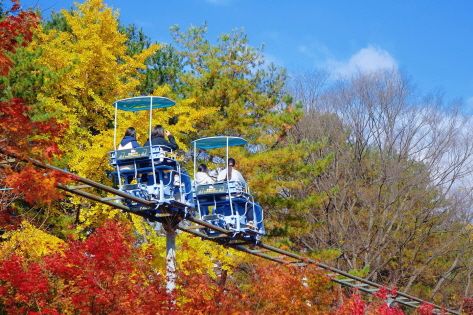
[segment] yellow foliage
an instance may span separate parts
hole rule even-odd
[[[123,219],[127,215],[118,209],[112,208],[106,205],[98,203],[90,203],[81,197],[75,196],[71,198],[71,202],[75,204],[79,204],[81,209],[80,213],[79,220],[82,223],[75,228],[79,232],[91,226],[99,226],[103,222],[109,219]]]
[[[108,153],[113,150],[114,142],[114,132],[113,128],[101,130],[100,134],[90,137],[91,141],[90,145],[72,148],[69,163],[71,169],[77,174],[94,180],[103,183],[107,183],[111,184],[110,180],[106,177],[106,171],[113,169],[109,166]],[[193,128],[197,122],[206,120],[209,115],[215,110],[211,108],[198,109],[193,99],[177,100],[176,106],[167,109],[157,110],[153,110],[153,115],[152,126],[159,124],[164,125],[175,137],[180,148],[185,150],[188,149],[188,134],[197,131]],[[135,127],[137,131],[137,139],[139,143],[144,144],[148,138],[149,134],[149,111],[133,113],[119,111],[117,119],[117,144],[120,142],[127,128],[131,126]],[[89,209],[83,208],[81,213],[84,217],[84,227],[101,221],[104,216],[111,211],[110,207],[101,205]],[[152,95],[174,98],[169,87],[165,85],[157,88]],[[168,126],[167,123],[171,118],[177,116],[179,120],[177,124]],[[109,108],[114,109],[110,103]]]
[[[16,254],[21,256],[28,260],[36,260],[52,252],[56,252],[61,249],[61,245],[65,243],[60,239],[41,230],[35,227],[26,221],[23,221],[20,229],[8,232],[1,237],[4,241],[0,243],[0,261],[12,254]]]
[[[61,121],[68,124],[68,134],[60,144],[62,149],[68,154],[74,154],[90,145],[92,135],[108,128],[110,122],[113,118],[113,109],[111,105],[115,99],[135,95],[139,82],[140,74],[136,69],[144,69],[144,61],[159,48],[155,45],[134,56],[127,56],[126,51],[126,36],[118,31],[117,13],[103,4],[101,0],[90,0],[80,4],[76,4],[77,9],[72,11],[61,11],[71,31],[51,30],[47,32],[40,31],[30,48],[34,50],[38,49],[43,53],[37,62],[58,74],[58,79],[45,85],[38,98],[45,111],[52,114]]]
[[[183,233],[179,233],[176,237],[176,247],[179,254],[176,257],[178,268],[187,273],[207,274],[214,278],[218,275],[214,272],[218,269],[227,270],[231,275],[233,268],[245,259],[245,254],[229,248],[225,248],[208,241],[204,241],[199,238]],[[163,271],[165,267],[166,243],[166,238],[163,236],[157,236],[149,239],[147,243],[143,245],[144,249],[152,248],[154,252],[158,254],[154,264]],[[192,266],[198,266],[200,267],[192,270],[185,270],[184,266],[192,260]]]
[[[27,49],[42,52],[36,63],[55,73],[56,77],[46,82],[37,96],[38,104],[42,111],[68,125],[66,133],[59,144],[64,154],[63,162],[68,169],[81,175],[107,184],[105,173],[108,167],[107,152],[113,148],[113,130],[111,126],[114,110],[112,105],[115,100],[136,95],[142,74],[138,71],[145,68],[145,60],[159,48],[155,45],[132,57],[127,54],[126,35],[119,32],[118,14],[104,4],[102,0],[89,0],[77,5],[73,11],[62,11],[68,27],[67,31],[39,29],[33,42]],[[116,216],[118,211],[110,211],[110,207],[100,206],[82,208],[81,216],[85,221],[85,226],[98,222],[103,218]],[[125,129],[133,116],[136,126],[146,128],[147,124],[142,115],[128,114],[120,114],[119,121]],[[120,130],[120,140],[124,130]]]

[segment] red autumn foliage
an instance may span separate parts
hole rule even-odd
[[[463,312],[466,314],[473,314],[473,298],[469,297],[471,298],[465,298],[463,302]],[[422,315],[424,315],[423,313]]]
[[[330,279],[314,266],[301,267],[278,265],[268,261],[257,261],[251,274],[250,286],[244,291],[244,306],[253,313],[259,313],[270,314],[274,313],[297,314],[325,314],[330,311],[336,298],[336,294],[332,287]]]
[[[13,314],[61,314],[66,313],[89,314],[308,314],[375,314],[398,315],[403,313],[400,309],[389,307],[381,297],[368,305],[357,292],[336,309],[337,293],[328,277],[313,267],[304,268],[285,266],[262,260],[255,260],[248,264],[243,264],[230,276],[223,275],[215,280],[205,274],[195,273],[197,262],[191,261],[180,267],[175,296],[169,296],[166,292],[164,275],[154,268],[151,262],[155,260],[152,253],[140,249],[129,225],[109,220],[103,227],[97,229],[85,240],[69,240],[63,251],[48,255],[36,262],[14,255],[0,262],[0,309]],[[424,306],[425,311],[418,314],[428,314],[428,306]]]
[[[55,187],[59,183],[66,183],[71,179],[67,176],[55,171],[46,171],[29,165],[16,172],[11,172],[5,181],[6,185],[22,193],[25,201],[31,204],[49,204],[55,200],[62,198],[63,194]]]
[[[364,315],[365,313],[366,307],[366,303],[365,302],[358,293],[355,293],[339,307],[336,313],[342,315]]]
[[[51,158],[53,154],[60,154],[59,150],[53,140],[59,136],[66,126],[58,123],[55,119],[51,119],[39,122],[32,121],[28,115],[29,108],[22,99],[15,98],[0,103],[0,132],[3,136],[0,146],[4,153],[13,152],[18,154],[27,153],[33,148],[44,153],[39,155]],[[14,66],[9,55],[14,54],[18,47],[28,45],[32,38],[34,29],[37,27],[39,20],[38,16],[32,11],[27,11],[21,10],[19,0],[11,0],[12,4],[11,8],[4,12],[5,17],[0,22],[0,75],[7,75],[10,69]],[[32,140],[31,137],[41,135],[40,138]]]
[[[291,266],[285,266],[258,259],[237,268],[240,269],[227,278],[224,272],[219,279],[213,280],[206,275],[192,274],[188,275],[182,274],[178,277],[180,288],[177,295],[185,302],[178,311],[188,314],[317,314],[326,314],[331,312],[336,298],[336,294],[328,277],[313,267],[302,268]],[[193,261],[183,266],[185,270],[194,270]]]
[[[390,299],[394,299],[397,295],[397,288],[392,289],[388,289],[383,287],[379,290],[373,295],[378,299],[371,303],[367,309],[368,314],[392,315],[403,315],[404,313],[400,308],[394,305],[390,305],[386,302]]]
[[[329,278],[314,267],[301,268],[292,266],[285,266],[258,259],[241,266],[228,278],[224,272],[219,279],[214,280],[205,275],[180,273],[179,280],[178,300],[184,301],[178,311],[187,314],[327,314],[332,312],[336,298],[336,293]],[[187,271],[196,269],[192,261],[180,267]]]
[[[38,157],[50,159],[55,155],[60,155],[61,152],[54,141],[61,135],[66,126],[58,123],[55,119],[40,122],[32,121],[28,115],[29,108],[20,98],[15,98],[5,102],[0,102],[0,132],[6,137],[2,139],[1,148],[4,154],[12,153],[16,155],[27,156],[34,154]],[[33,136],[38,136],[38,139],[32,139]]]
[[[371,307],[372,311],[370,312],[371,314],[388,315],[404,315],[404,313],[401,309],[397,307],[393,307],[389,305],[383,301],[384,302],[379,303],[379,305],[375,305]]]
[[[383,300],[387,299],[389,297],[395,297],[397,294],[397,289],[389,290],[387,288],[383,287],[379,289],[374,295],[376,297]]]
[[[417,314],[422,315],[430,315],[434,314],[434,307],[432,304],[428,303],[422,303],[417,309]]]
[[[59,123],[53,118],[46,121],[32,121],[28,114],[30,109],[20,98],[14,98],[0,103],[0,133],[3,137],[0,141],[0,153],[7,156],[14,156],[21,159],[28,157],[51,160],[55,156],[59,156],[61,153],[56,143],[66,126]],[[4,12],[5,16],[0,23],[0,75],[7,75],[13,64],[10,57],[21,46],[25,46],[31,41],[33,32],[38,23],[38,17],[33,11],[22,11],[18,0],[12,0],[11,8]],[[20,168],[16,164],[15,169],[2,168],[4,183],[0,182],[0,187],[10,186],[28,202],[49,203],[63,196],[56,191],[55,185],[65,181],[64,177],[55,172],[35,171],[32,167]],[[5,210],[2,205],[0,209],[5,217]]]
[[[4,260],[0,266],[0,299],[6,311],[12,314],[26,314],[32,309],[42,309],[48,306],[51,297],[49,283],[41,267],[38,263],[32,263],[27,266],[21,257],[14,255],[8,260]],[[12,298],[2,299],[5,296],[8,296]]]
[[[203,274],[192,274],[188,275],[183,272],[179,272],[178,281],[179,287],[176,295],[178,300],[182,300],[180,309],[180,313],[191,314],[221,314],[232,313],[240,303],[241,299],[241,294],[237,287],[232,284],[228,284],[224,287],[220,286],[207,275]],[[194,268],[191,262],[182,267],[186,270],[191,270]]]
[[[405,314],[403,310],[396,306],[392,306],[387,304],[388,297],[393,298],[397,295],[397,289],[389,290],[385,289],[387,288],[382,288],[374,295],[374,299],[371,303],[366,303],[358,292],[353,293],[349,299],[345,300],[343,304],[337,310],[336,314],[349,315],[362,315],[366,314],[381,315],[403,315]]]
[[[8,231],[9,230],[13,230],[19,227],[21,222],[21,221],[19,217],[15,215],[14,211],[11,209],[5,209],[2,211],[0,211],[0,227],[4,230]]]
[[[7,53],[14,53],[19,46],[24,46],[31,41],[33,30],[37,25],[39,20],[37,15],[33,12],[20,10],[19,0],[11,0],[12,4],[11,8],[5,12],[6,17],[0,23],[0,75],[7,75],[13,64]]]
[[[135,241],[128,226],[120,223],[108,222],[84,241],[70,240],[63,253],[58,253],[47,256],[40,262],[26,264],[20,257],[14,256],[0,263],[0,305],[3,304],[7,312],[12,314],[23,313],[54,314],[75,312],[82,314],[146,314],[169,313],[171,304],[165,290],[163,276],[152,268],[147,257],[143,257],[141,251],[135,247]]]
[[[135,246],[136,241],[129,226],[121,223],[109,222],[98,229],[84,241],[70,240],[62,253],[56,253],[45,257],[39,262],[24,261],[21,257],[15,256],[0,262],[0,302],[8,313],[70,313],[93,314],[97,313],[110,314],[140,314],[175,313],[192,314],[263,313],[312,314],[328,312],[334,300],[334,295],[328,279],[315,270],[306,270],[299,268],[290,268],[262,261],[246,266],[250,269],[244,273],[246,277],[227,281],[215,280],[204,274],[180,273],[177,293],[177,304],[171,303],[164,286],[164,277],[151,266],[152,257]],[[191,264],[181,267],[189,271],[196,267]]]
[[[61,154],[60,150],[54,140],[65,127],[52,119],[45,122],[33,122],[27,115],[28,108],[21,99],[13,99],[7,102],[0,102],[0,133],[6,136],[2,140],[0,151],[4,154],[17,157],[21,159],[32,155],[42,158],[50,159]],[[31,166],[25,166],[27,167],[11,169],[5,168],[1,171],[5,172],[5,185],[14,189],[21,194],[26,201],[31,204],[36,203],[48,204],[55,200],[62,198],[62,194],[57,191],[56,184],[68,181],[67,177],[58,172],[52,171],[38,170]],[[40,135],[45,139],[29,140],[33,135]]]
[[[60,293],[60,298],[72,304],[74,310],[79,310],[83,313],[132,314],[149,314],[167,311],[169,305],[163,284],[163,276],[155,272],[134,246],[134,242],[129,226],[112,222],[109,222],[90,236],[85,242],[77,241],[70,242],[68,247],[64,254],[58,254],[47,257],[45,261],[49,271],[67,284]]]

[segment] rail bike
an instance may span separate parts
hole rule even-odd
[[[154,202],[152,207],[148,204],[144,204],[132,199],[122,198],[122,202],[133,211],[149,217],[164,210],[173,212],[182,216],[191,215],[211,224],[230,231],[236,235],[243,236],[249,239],[256,240],[265,234],[262,208],[254,199],[245,180],[232,180],[228,178],[204,184],[200,184],[191,179],[184,167],[177,159],[177,155],[170,147],[163,145],[152,145],[132,148],[120,149],[117,146],[118,111],[138,112],[146,110],[150,111],[149,120],[149,132],[148,139],[152,140],[152,124],[153,110],[167,108],[175,105],[175,102],[167,98],[154,96],[141,96],[119,100],[114,103],[115,110],[114,131],[114,150],[109,153],[110,165],[115,169],[109,174],[117,188],[121,191],[137,198]],[[192,142],[194,162],[194,179],[196,175],[196,170],[198,151],[207,151],[217,149],[225,149],[226,154],[225,165],[228,171],[229,147],[246,145],[247,141],[239,137],[217,136],[199,139]],[[204,233],[211,235],[216,232],[206,229]]]
[[[193,147],[194,167],[194,178],[197,178],[197,158],[199,154],[198,150],[206,150],[221,149],[225,148],[226,155],[225,162],[225,169],[219,172],[225,175],[210,183],[206,183],[200,184],[195,181],[193,186],[195,197],[195,205],[201,219],[214,225],[251,238],[259,239],[265,232],[263,221],[263,212],[261,207],[254,199],[247,184],[241,176],[239,180],[235,180],[229,176],[225,176],[229,169],[229,147],[242,146],[248,143],[246,140],[239,137],[219,136],[198,139],[192,142]],[[213,235],[215,232],[208,230],[207,234]]]
[[[167,98],[154,96],[142,96],[119,100],[114,103],[115,110],[114,131],[114,150],[109,153],[110,163],[114,170],[109,174],[118,189],[132,196],[149,201],[154,201],[155,206],[151,207],[147,204],[143,204],[132,199],[123,198],[122,202],[135,212],[141,212],[145,214],[158,211],[163,207],[178,212],[193,207],[193,197],[190,177],[176,158],[176,153],[169,147],[165,145],[151,145],[153,110],[167,108],[175,105],[175,102]],[[149,133],[148,138],[151,143],[147,146],[123,149],[117,149],[117,124],[119,111],[137,112],[149,110]]]

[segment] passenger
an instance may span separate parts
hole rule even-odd
[[[126,130],[125,134],[118,147],[118,150],[135,148],[140,147],[141,147],[139,143],[137,142],[136,137],[136,132],[135,128],[131,127],[130,127]]]
[[[226,169],[220,171],[217,177],[217,181],[226,181],[227,179],[230,181],[235,181],[240,182],[246,186],[246,182],[240,172],[234,168],[236,164],[235,159],[229,157],[228,162],[228,170]],[[233,202],[233,206],[240,215],[246,212],[246,226],[251,229],[256,229],[254,222],[254,216],[253,209],[247,209],[243,206],[237,202]],[[222,212],[223,209],[217,209],[216,212]]]
[[[125,134],[118,147],[118,150],[130,149],[135,148],[141,147],[137,141],[136,138],[136,132],[135,128],[131,127],[130,127],[126,130]],[[120,171],[125,171],[132,170],[136,167],[133,165],[123,165],[121,166],[120,167]],[[131,184],[135,178],[134,174],[132,175],[126,175],[125,178],[125,184]]]
[[[161,125],[156,125],[152,131],[151,136],[151,143],[154,147],[154,145],[159,145],[168,147],[170,149],[164,148],[162,148],[166,151],[169,151],[169,149],[173,150],[177,150],[178,146],[174,138],[169,131],[165,130],[164,129]],[[144,145],[145,146],[150,146],[150,143],[149,138]],[[169,139],[167,140],[165,139],[165,135]]]
[[[229,157],[228,162],[228,170],[226,169],[220,171],[217,177],[217,181],[226,181],[227,179],[230,181],[237,181],[241,182],[246,185],[246,182],[240,172],[234,168],[236,164],[236,163],[235,159]]]
[[[200,164],[198,168],[198,172],[196,173],[195,180],[195,184],[197,185],[212,184],[215,182],[214,181],[208,174],[208,170],[206,165],[204,164]]]
[[[179,192],[180,194],[179,188],[182,178],[182,182],[184,185],[184,192],[183,190],[184,196],[186,201],[190,203],[191,202],[193,197],[192,192],[192,186],[191,177],[190,177],[185,169],[181,169],[181,176],[178,175],[180,174],[175,174],[174,177],[174,189],[175,197],[176,199],[180,199]]]

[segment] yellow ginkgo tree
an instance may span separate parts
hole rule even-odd
[[[0,237],[0,260],[8,257],[13,254],[21,256],[25,259],[34,261],[53,252],[60,250],[62,245],[64,245],[64,241],[35,227],[26,221],[23,221],[20,228],[6,233]]]
[[[143,69],[146,58],[158,49],[158,45],[153,45],[136,55],[131,56],[127,54],[126,36],[119,31],[118,14],[108,7],[100,0],[88,0],[81,4],[76,4],[76,9],[69,11],[61,11],[67,25],[67,30],[53,29],[39,31],[30,49],[42,51],[37,62],[56,73],[57,78],[46,83],[37,97],[40,105],[45,112],[55,117],[68,125],[68,130],[60,145],[67,157],[72,157],[80,151],[86,150],[93,144],[93,137],[109,129],[113,116],[113,109],[110,105],[115,99],[134,96],[140,81],[140,74],[138,69]]]

